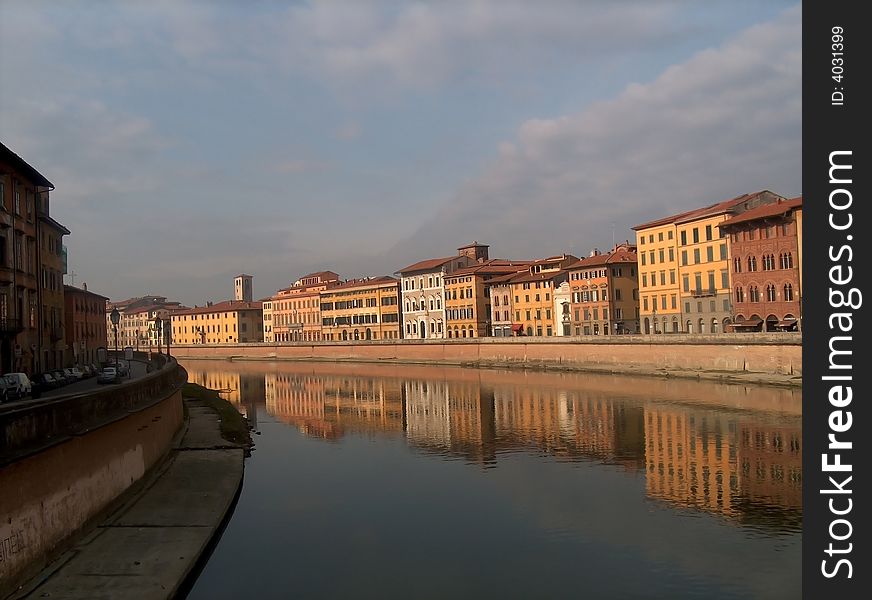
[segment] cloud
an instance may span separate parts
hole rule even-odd
[[[652,82],[631,84],[617,97],[591,105],[581,112],[553,118],[530,119],[520,126],[514,139],[499,144],[494,161],[479,175],[472,178],[410,238],[398,244],[391,253],[410,257],[444,253],[446,237],[457,242],[475,238],[492,244],[492,252],[536,257],[570,249],[579,252],[610,245],[613,224],[619,241],[631,235],[629,228],[646,220],[715,202],[762,188],[787,195],[801,193],[801,10],[788,10],[774,21],[748,29],[721,47],[705,50],[683,63],[668,68]]]

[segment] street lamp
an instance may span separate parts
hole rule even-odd
[[[110,314],[110,320],[113,326],[115,342],[115,359],[117,365],[118,353],[118,325],[120,321],[120,314],[116,306]]]
[[[136,350],[138,353],[139,349],[140,335],[139,329],[135,329],[135,342]]]
[[[165,320],[165,340],[167,353],[167,357],[170,357],[170,349],[172,338],[172,326],[171,321],[169,318]]]
[[[161,342],[163,321],[161,319],[159,315],[156,315],[154,319],[154,323],[157,340],[158,354],[161,354]]]

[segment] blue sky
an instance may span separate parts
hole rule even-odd
[[[386,274],[425,257],[449,255],[473,239],[490,244],[492,257],[525,258],[570,251],[579,255],[629,237],[638,222],[764,188],[786,195],[801,194],[801,6],[790,2],[516,2],[501,0],[425,3],[391,2],[63,2],[6,0],[0,8],[0,139],[53,181],[52,214],[72,231],[66,242],[77,283],[116,299],[149,293],[161,293],[192,305],[229,298],[235,273],[253,273],[256,296],[264,297],[309,271],[331,269],[345,277]]]

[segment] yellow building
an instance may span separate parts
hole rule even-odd
[[[495,259],[461,269],[444,277],[445,289],[445,302],[447,329],[446,337],[452,338],[483,337],[491,335],[491,295],[489,282],[494,278],[527,270],[532,261],[510,261]]]
[[[533,261],[525,272],[519,273],[505,280],[500,278],[491,295],[505,296],[506,285],[511,298],[512,314],[512,331],[515,335],[538,336],[556,336],[556,318],[553,299],[554,291],[564,282],[568,280],[568,275],[564,268],[579,261],[578,257],[566,254]]]
[[[263,342],[263,332],[262,303],[238,301],[233,300],[213,304],[208,302],[206,306],[175,311],[171,314],[172,330],[172,343],[177,344],[217,344]]]
[[[264,313],[264,331],[270,328],[268,341],[280,342],[321,341],[322,318],[320,311],[320,293],[339,284],[339,275],[329,270],[306,275],[295,282],[293,286],[280,290],[268,300],[269,306]]]
[[[641,329],[643,333],[716,333],[724,331],[723,323],[728,323],[731,316],[731,284],[729,272],[729,251],[727,241],[718,228],[720,223],[737,214],[764,204],[774,203],[782,197],[769,191],[764,190],[636,226],[638,259]]]
[[[320,293],[321,331],[321,339],[330,341],[400,339],[401,333],[399,302],[399,281],[393,277],[383,276],[348,281]]]

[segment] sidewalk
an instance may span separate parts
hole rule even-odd
[[[184,399],[189,416],[185,432],[166,460],[134,496],[128,499],[104,521],[12,598],[156,600],[172,598],[195,568],[199,559],[219,531],[242,485],[244,454],[242,446],[228,442],[220,437],[218,416],[198,400]]]

